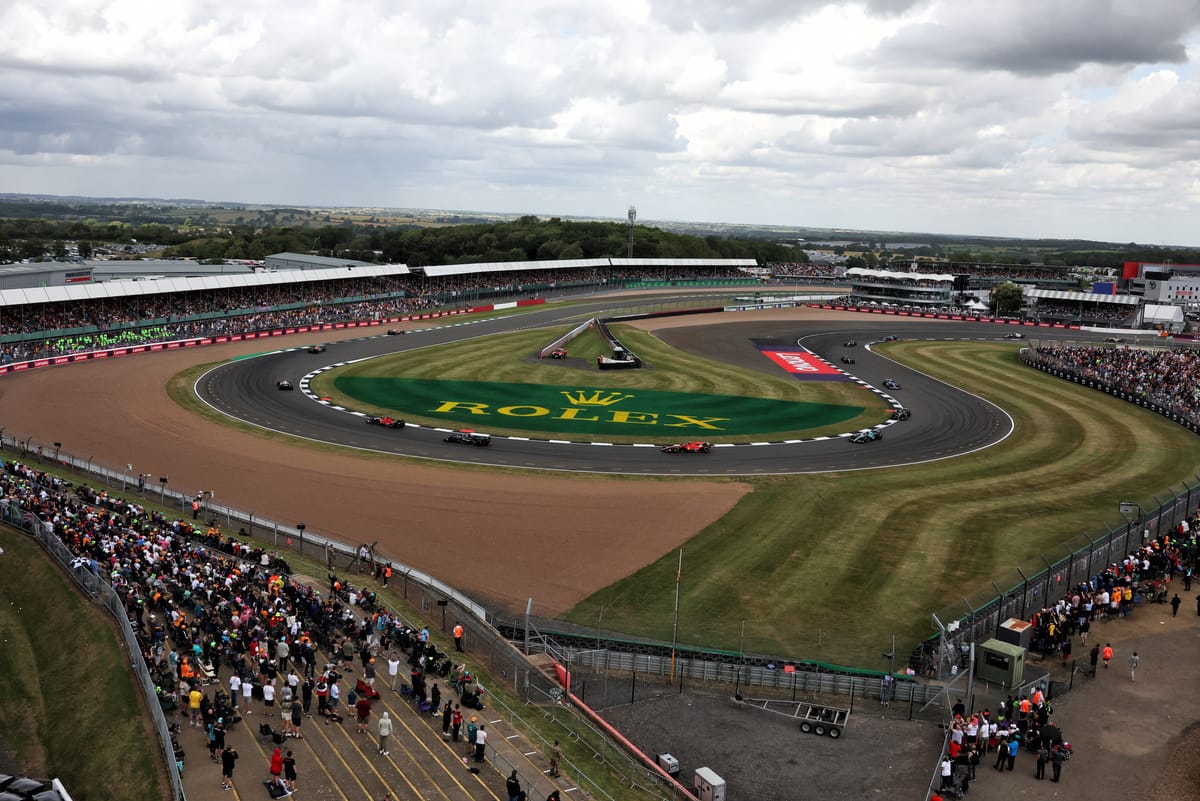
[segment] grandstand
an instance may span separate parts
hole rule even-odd
[[[900,308],[922,310],[938,310],[952,305],[951,297],[954,275],[851,268],[845,273],[851,284],[850,302],[859,305],[895,306]]]
[[[1120,328],[1137,327],[1141,322],[1140,298],[1127,295],[1097,294],[1057,290],[1025,289],[1026,317],[1041,321]]]

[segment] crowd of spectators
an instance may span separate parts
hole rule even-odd
[[[3,307],[0,311],[0,335],[25,335],[0,346],[0,363],[55,356],[120,345],[249,332],[277,327],[378,319],[482,302],[491,298],[544,292],[575,287],[623,285],[639,281],[713,280],[749,277],[735,268],[670,269],[574,268],[558,270],[531,270],[430,277],[418,274],[373,278],[347,278],[324,282],[302,282],[274,286],[171,292],[138,296]],[[76,328],[95,329],[72,332]]]
[[[1030,650],[1041,654],[1044,659],[1083,662],[1091,676],[1107,668],[1116,654],[1111,644],[1091,635],[1093,624],[1126,618],[1141,604],[1169,603],[1176,614],[1182,602],[1175,587],[1189,592],[1198,566],[1200,515],[1199,508],[1170,531],[1161,533],[1087,580],[1073,587],[1054,603],[1037,611],[1030,619],[1032,630]],[[961,700],[954,705],[949,746],[941,761],[941,791],[959,798],[977,778],[976,767],[995,753],[994,769],[1012,771],[1022,748],[1034,759],[1034,778],[1045,779],[1047,766],[1051,767],[1051,782],[1060,782],[1062,766],[1073,751],[1052,719],[1052,707],[1040,688],[1036,686],[1002,700],[997,709],[968,713]],[[1136,672],[1136,653],[1129,663]]]
[[[464,703],[480,707],[480,688],[465,664],[457,666],[431,642],[428,629],[411,626],[378,603],[374,593],[354,588],[349,582],[331,573],[327,591],[292,579],[288,564],[274,553],[223,535],[218,528],[167,516],[85,485],[75,486],[15,460],[0,460],[0,517],[61,541],[72,552],[72,569],[91,574],[114,589],[133,628],[163,708],[205,730],[214,760],[226,730],[253,713],[279,721],[288,735],[299,738],[314,697],[319,701],[316,713],[331,722],[340,722],[339,708],[354,708],[361,727],[377,694],[375,658],[386,656],[393,677],[403,654],[409,659],[411,691],[402,692],[420,705],[425,699],[426,677],[446,676],[461,689]],[[441,694],[436,683],[429,692],[434,698]]]
[[[785,278],[841,278],[845,276],[845,264],[824,262],[810,262],[804,263],[768,263],[764,265],[771,276]]]
[[[1067,347],[1041,346],[1034,351],[1039,363],[1122,391],[1139,400],[1170,409],[1194,423],[1200,421],[1200,351],[1189,349],[1150,349],[1123,347],[1081,346]]]
[[[1083,320],[1099,322],[1127,323],[1131,322],[1137,307],[1115,304],[1080,302],[1070,303],[1038,300],[1029,310],[1029,315],[1044,319],[1067,320]]]

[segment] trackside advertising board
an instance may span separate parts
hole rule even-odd
[[[833,381],[848,381],[849,377],[804,347],[796,345],[786,345],[760,340],[754,340],[755,344],[763,355],[796,378],[802,380]]]
[[[395,415],[437,420],[449,427],[467,426],[485,431],[491,428],[516,429],[560,435],[572,432],[632,436],[643,435],[677,439],[706,439],[722,434],[754,434],[800,430],[836,424],[859,415],[863,407],[734,396],[606,388],[575,385],[552,385],[360,376],[335,377],[336,390],[374,408],[391,410]]]

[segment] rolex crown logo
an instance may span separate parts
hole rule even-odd
[[[605,392],[598,390],[594,390],[589,394],[584,390],[575,390],[571,391],[560,391],[569,403],[575,406],[610,406],[635,396],[617,391]]]

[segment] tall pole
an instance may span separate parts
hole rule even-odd
[[[675,582],[674,621],[673,626],[672,645],[671,668],[671,683],[673,684],[675,676],[677,640],[679,615],[679,608],[680,586],[682,565],[683,549],[681,548],[679,552],[679,558]]]
[[[631,205],[628,210],[628,238],[627,257],[633,259],[634,231],[637,213],[636,208]]]

